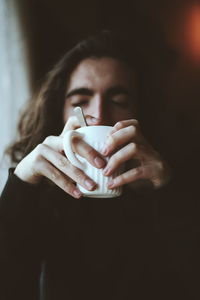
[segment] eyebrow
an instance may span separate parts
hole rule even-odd
[[[92,90],[88,88],[80,87],[81,88],[77,88],[73,89],[66,94],[66,99],[72,96],[77,95],[82,95],[91,96],[93,95],[93,91]]]
[[[114,95],[123,94],[127,95],[128,96],[132,96],[132,92],[128,89],[120,85],[115,85],[117,86],[110,87],[106,92],[106,97],[110,97]],[[92,96],[94,93],[95,92],[91,89],[83,87],[78,87],[80,88],[75,88],[68,92],[67,91],[66,98],[66,99],[75,95],[77,95]]]
[[[114,95],[123,94],[127,95],[128,96],[132,96],[132,92],[128,89],[122,86],[118,85],[112,87],[110,87],[106,93],[106,96],[109,97]]]

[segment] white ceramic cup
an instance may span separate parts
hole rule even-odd
[[[71,163],[75,166],[82,170],[92,179],[97,183],[97,188],[93,191],[88,191],[78,184],[76,184],[85,197],[104,198],[111,198],[115,197],[120,196],[122,192],[122,188],[120,187],[111,190],[107,188],[107,183],[114,178],[120,174],[120,170],[116,171],[112,176],[104,176],[101,169],[99,169],[93,166],[85,159],[76,153],[73,152],[72,147],[72,138],[77,137],[82,139],[96,150],[99,152],[101,152],[109,133],[113,127],[109,126],[86,126],[73,130],[67,131],[64,136],[63,141],[63,146],[65,154]],[[107,161],[110,157],[106,157]]]

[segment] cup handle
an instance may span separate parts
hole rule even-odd
[[[77,137],[82,138],[84,135],[74,130],[70,130],[66,132],[63,138],[63,148],[66,155],[68,159],[71,163],[73,165],[82,170],[84,170],[86,165],[85,163],[80,161],[75,155],[72,149],[72,139],[73,137]]]

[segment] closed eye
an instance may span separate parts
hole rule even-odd
[[[124,103],[117,102],[115,101],[111,101],[112,104],[119,106],[124,106]]]
[[[88,104],[88,100],[84,100],[76,102],[73,103],[72,101],[71,105],[74,107],[80,106],[84,106]]]
[[[123,107],[125,107],[130,104],[130,99],[126,98],[112,98],[114,99],[110,99],[110,102],[113,104]]]

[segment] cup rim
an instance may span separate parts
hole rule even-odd
[[[77,130],[80,129],[93,128],[97,129],[95,128],[113,128],[113,126],[105,125],[91,125],[89,126],[85,126],[77,128]]]

